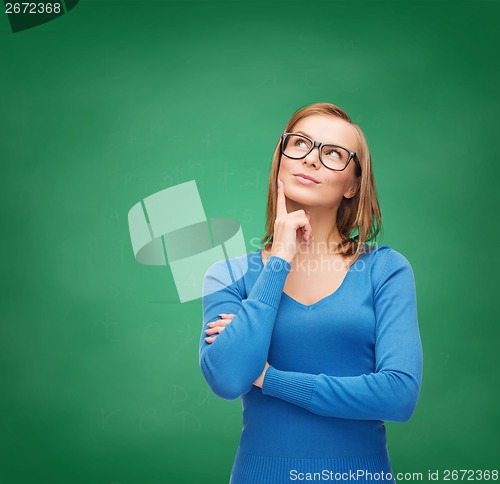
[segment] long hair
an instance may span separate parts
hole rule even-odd
[[[365,243],[369,252],[373,247],[369,242],[376,242],[376,238],[382,227],[382,219],[372,167],[371,156],[367,142],[361,127],[352,121],[349,115],[338,106],[328,103],[315,103],[297,110],[286,125],[284,132],[291,132],[299,121],[311,115],[322,115],[339,117],[352,125],[356,132],[359,149],[357,154],[362,170],[356,165],[356,176],[361,178],[359,188],[353,198],[344,198],[339,206],[336,219],[337,227],[342,239],[334,251],[346,258],[352,257],[351,265],[356,261],[361,253],[365,252]],[[280,148],[281,136],[275,148],[272,159],[269,180],[266,225],[266,233],[261,242],[267,250],[271,248],[273,243],[274,223],[276,218],[277,184],[281,153]]]

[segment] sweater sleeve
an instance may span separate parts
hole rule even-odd
[[[200,367],[205,378],[212,391],[219,397],[230,400],[235,399],[248,392],[265,367],[275,321],[285,281],[291,267],[288,261],[276,256],[271,256],[257,278],[246,299],[241,296],[243,291],[238,282],[231,283],[230,269],[226,260],[214,264],[205,274],[202,304],[203,308],[203,327],[200,340],[199,359]],[[220,319],[219,314],[235,314],[232,320],[212,343],[207,343],[205,330],[209,328],[208,323]]]
[[[391,249],[386,254],[381,276],[373,294],[373,301],[376,320],[375,337],[375,367],[372,373],[357,376],[341,377],[284,371],[270,366],[266,372],[262,388],[264,394],[282,399],[318,415],[350,419],[378,420],[404,422],[410,418],[416,406],[420,390],[422,375],[422,350],[417,318],[417,308],[416,293],[413,270],[405,257],[398,252]]]

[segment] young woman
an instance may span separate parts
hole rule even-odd
[[[311,480],[338,482],[394,482],[386,441],[385,421],[405,422],[410,418],[417,403],[422,377],[422,350],[418,326],[415,282],[411,265],[403,255],[388,246],[372,244],[382,225],[368,146],[361,128],[339,107],[329,103],[316,103],[297,111],[287,124],[276,146],[270,171],[267,214],[267,232],[262,241],[264,249],[212,265],[205,275],[203,303],[203,329],[200,340],[200,367],[212,391],[223,399],[242,398],[243,428],[230,479],[231,484],[277,484]]]

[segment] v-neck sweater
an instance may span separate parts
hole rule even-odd
[[[278,256],[271,256],[264,265],[261,250],[235,258],[220,261],[210,267],[205,276],[203,290],[203,328],[200,339],[199,362],[204,377],[214,393],[224,399],[242,398],[243,427],[230,478],[230,484],[279,484],[297,480],[329,480],[335,482],[392,482],[392,468],[387,447],[385,421],[406,422],[413,414],[420,391],[422,375],[422,349],[418,325],[415,280],[411,265],[403,255],[386,245],[366,249],[349,269],[337,290],[311,305],[304,305],[282,292],[291,264]],[[205,341],[208,323],[220,319],[219,314],[236,314],[211,344]],[[263,371],[266,361],[270,364],[261,389],[253,384]]]

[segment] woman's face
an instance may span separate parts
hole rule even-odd
[[[291,203],[295,202],[301,206],[314,207],[320,207],[329,209],[339,206],[343,198],[352,198],[355,194],[358,187],[358,179],[355,175],[355,163],[352,159],[346,169],[342,171],[335,171],[327,168],[320,162],[318,149],[314,148],[304,159],[292,159],[282,155],[278,174],[278,178],[283,181],[285,195]],[[346,121],[337,117],[325,115],[311,115],[298,122],[290,131],[294,133],[301,134],[319,142],[338,145],[353,151],[358,151],[357,139],[355,129]],[[315,179],[318,183],[305,184],[297,174],[304,174]]]

